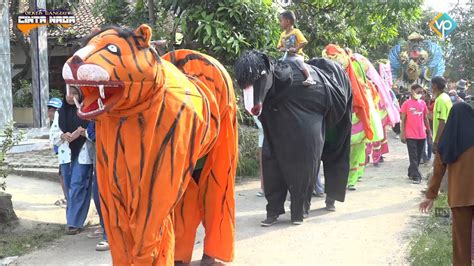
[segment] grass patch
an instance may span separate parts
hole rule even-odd
[[[421,231],[414,236],[410,243],[410,261],[412,265],[451,265],[452,251],[451,223],[450,218],[436,217],[433,211],[428,218],[423,218]],[[447,194],[441,194],[434,203],[434,208],[448,208],[447,198]]]
[[[30,228],[25,228],[20,225],[14,227],[4,228],[0,233],[0,258],[23,255],[41,247],[50,242],[64,235],[64,226],[57,224],[37,224]]]

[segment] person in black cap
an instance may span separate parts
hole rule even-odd
[[[467,82],[463,79],[462,79],[457,82],[457,94],[464,102],[466,99],[466,91],[465,93],[466,88],[466,84]]]

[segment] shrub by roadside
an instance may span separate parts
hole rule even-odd
[[[410,245],[410,261],[412,265],[451,265],[452,251],[451,218],[437,217],[435,215],[434,209],[439,208],[445,208],[449,209],[447,202],[447,194],[440,194],[438,198],[434,201],[433,211],[431,212],[429,217],[422,217],[422,226],[421,231],[412,238]]]
[[[254,128],[243,125],[239,125],[239,157],[237,169],[237,176],[242,177],[254,177],[258,176],[258,172],[259,164],[257,159],[258,139],[258,130]]]

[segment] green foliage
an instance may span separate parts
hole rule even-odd
[[[259,163],[257,159],[258,135],[258,131],[256,129],[245,126],[239,126],[239,157],[237,171],[237,176],[245,176],[247,177],[252,176],[257,176],[259,168]]]
[[[128,17],[130,13],[129,5],[128,1],[124,0],[99,0],[101,1],[96,1],[93,9],[93,13],[97,16],[102,16],[106,24],[126,25],[128,21]]]
[[[467,7],[463,8],[459,6],[456,7],[448,13],[457,23],[457,27],[448,37],[449,47],[447,50],[447,76],[455,80],[464,79],[473,79],[474,75],[474,38],[471,36],[474,36],[474,2],[467,3]]]
[[[450,220],[447,218],[437,217],[436,218],[432,212],[429,217],[422,223],[423,228],[422,228],[421,232],[415,235],[410,243],[410,261],[412,265],[451,265],[452,249],[452,241]],[[445,208],[448,206],[447,201],[447,195],[442,193],[434,203],[434,208]]]
[[[289,9],[294,10],[297,16],[297,25],[309,39],[309,44],[305,50],[310,57],[321,56],[321,52],[327,44],[334,43],[344,47],[352,48],[356,52],[367,54],[367,52],[381,45],[389,43],[398,37],[400,28],[402,28],[418,19],[422,13],[421,6],[422,0],[408,1],[355,1],[333,0],[313,0],[309,1],[301,0],[294,0]]]
[[[33,105],[33,100],[31,88],[31,82],[28,80],[21,80],[20,79],[19,84],[15,84],[13,87],[13,106],[16,107],[32,107]]]
[[[185,46],[204,51],[213,55],[220,59],[223,63],[232,64],[242,51],[249,49],[257,49],[264,50],[275,47],[278,36],[279,29],[277,17],[277,12],[271,1],[231,0],[207,1],[203,0],[199,1],[183,1],[163,0],[164,6],[174,13],[178,18],[177,22],[184,36]]]
[[[0,134],[0,178],[5,180],[7,176],[10,169],[4,165],[4,161],[6,157],[7,152],[17,144],[20,142],[23,137],[23,133],[15,134],[13,125],[13,121],[3,128],[3,134]],[[6,181],[0,181],[0,189],[5,190],[6,188]]]

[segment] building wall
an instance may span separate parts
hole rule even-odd
[[[11,43],[11,61],[13,65],[12,70],[12,77],[13,77],[20,72],[25,61],[26,56],[20,46],[14,43]],[[51,57],[60,56],[66,56],[68,57],[74,53],[74,51],[72,47],[60,46],[56,45],[53,47],[49,46],[48,49],[48,55],[51,59]],[[31,73],[28,73],[27,78],[30,79],[31,77]]]

